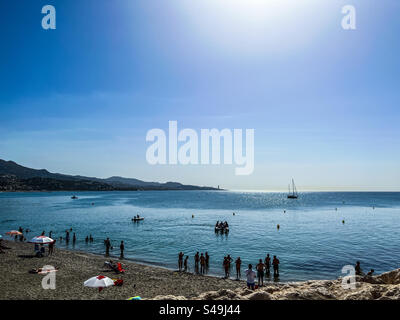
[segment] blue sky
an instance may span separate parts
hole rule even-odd
[[[292,176],[296,179],[299,189],[400,190],[400,113],[399,109],[400,39],[400,2],[393,0],[374,1],[370,0],[325,1],[257,0],[188,1],[184,0],[121,0],[17,1],[5,0],[0,2],[2,49],[0,53],[0,159],[13,160],[26,166],[58,172],[103,177],[119,175],[147,180],[172,181],[203,185],[220,185],[225,188],[270,190],[285,189]],[[150,166],[145,159],[147,131],[153,128],[167,129],[169,120],[178,120],[178,128],[231,128],[255,128],[255,170],[251,176],[234,176],[234,165],[208,166]],[[355,5],[357,12],[357,30],[341,29],[341,8],[347,4]],[[47,4],[55,5],[57,30],[42,30],[41,25],[41,7]]]

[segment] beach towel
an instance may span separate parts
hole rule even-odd
[[[118,272],[120,273],[124,273],[125,271],[122,267],[121,263],[117,263]]]

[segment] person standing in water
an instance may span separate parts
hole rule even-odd
[[[123,259],[124,257],[124,241],[121,241],[120,248],[120,258]]]
[[[270,255],[268,253],[265,259],[265,264],[266,274],[269,278],[270,273],[271,261]]]
[[[196,273],[198,273],[199,267],[199,252],[196,252],[195,257],[194,255],[195,265],[195,269]]]
[[[178,257],[178,267],[179,271],[181,271],[183,266],[183,258],[184,254],[183,252],[179,252]]]
[[[259,262],[256,267],[257,271],[258,285],[259,287],[263,286],[264,272],[264,265],[261,258],[260,260],[259,258]]]
[[[69,240],[69,236],[70,238],[69,232],[67,229],[66,234],[66,242],[68,246]]]
[[[111,245],[110,239],[108,237],[105,241],[106,251],[106,256],[109,256],[109,252]]]
[[[75,245],[76,241],[76,234],[74,231],[73,236],[73,245]]]
[[[236,268],[236,280],[240,280],[241,276],[241,262],[242,262],[240,258],[241,257],[238,257],[235,262]]]
[[[188,268],[188,258],[190,257],[186,256],[184,262],[184,271],[187,272]]]
[[[274,277],[279,277],[279,263],[280,263],[279,259],[275,256],[274,255],[272,263],[274,272]]]
[[[204,253],[201,253],[200,260],[200,273],[203,274],[205,273],[205,270],[206,260],[203,254]]]

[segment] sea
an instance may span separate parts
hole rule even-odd
[[[45,231],[47,236],[52,230],[52,237],[57,240],[56,247],[99,254],[105,254],[104,238],[110,238],[113,246],[110,255],[119,256],[119,245],[122,240],[125,244],[125,258],[143,264],[163,267],[174,270],[178,267],[178,254],[181,250],[189,259],[189,271],[194,272],[194,256],[196,252],[210,254],[208,275],[222,277],[224,273],[222,266],[224,256],[229,255],[234,259],[241,257],[243,270],[251,263],[255,265],[269,253],[271,257],[276,255],[280,261],[280,275],[278,279],[269,278],[265,280],[286,282],[319,279],[335,279],[348,273],[342,273],[343,267],[360,261],[363,271],[374,269],[376,274],[400,268],[400,192],[300,192],[298,199],[287,199],[286,193],[274,192],[196,191],[133,191],[129,192],[44,192],[0,193],[0,235],[7,240],[6,232],[21,227],[31,229],[27,240]],[[228,221],[230,229],[228,234],[215,233],[214,227],[217,221]],[[65,238],[65,230],[72,228],[71,239],[68,245],[60,237]],[[143,222],[133,222],[132,218],[138,214],[144,218]],[[94,239],[94,243],[86,243],[85,238],[91,234]],[[76,233],[77,241],[72,243],[72,233]],[[75,194],[79,199],[70,199]]]

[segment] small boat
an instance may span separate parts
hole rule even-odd
[[[134,217],[136,218],[132,218],[132,221],[136,221],[134,222],[139,221],[143,221],[144,219],[144,217],[138,217],[140,218]]]
[[[294,183],[294,179],[292,179],[292,189],[291,191],[291,187],[289,183],[289,192],[287,196],[288,199],[297,199],[298,197],[297,191],[296,187]]]
[[[78,197],[74,195],[70,198],[73,199],[78,199]]]

